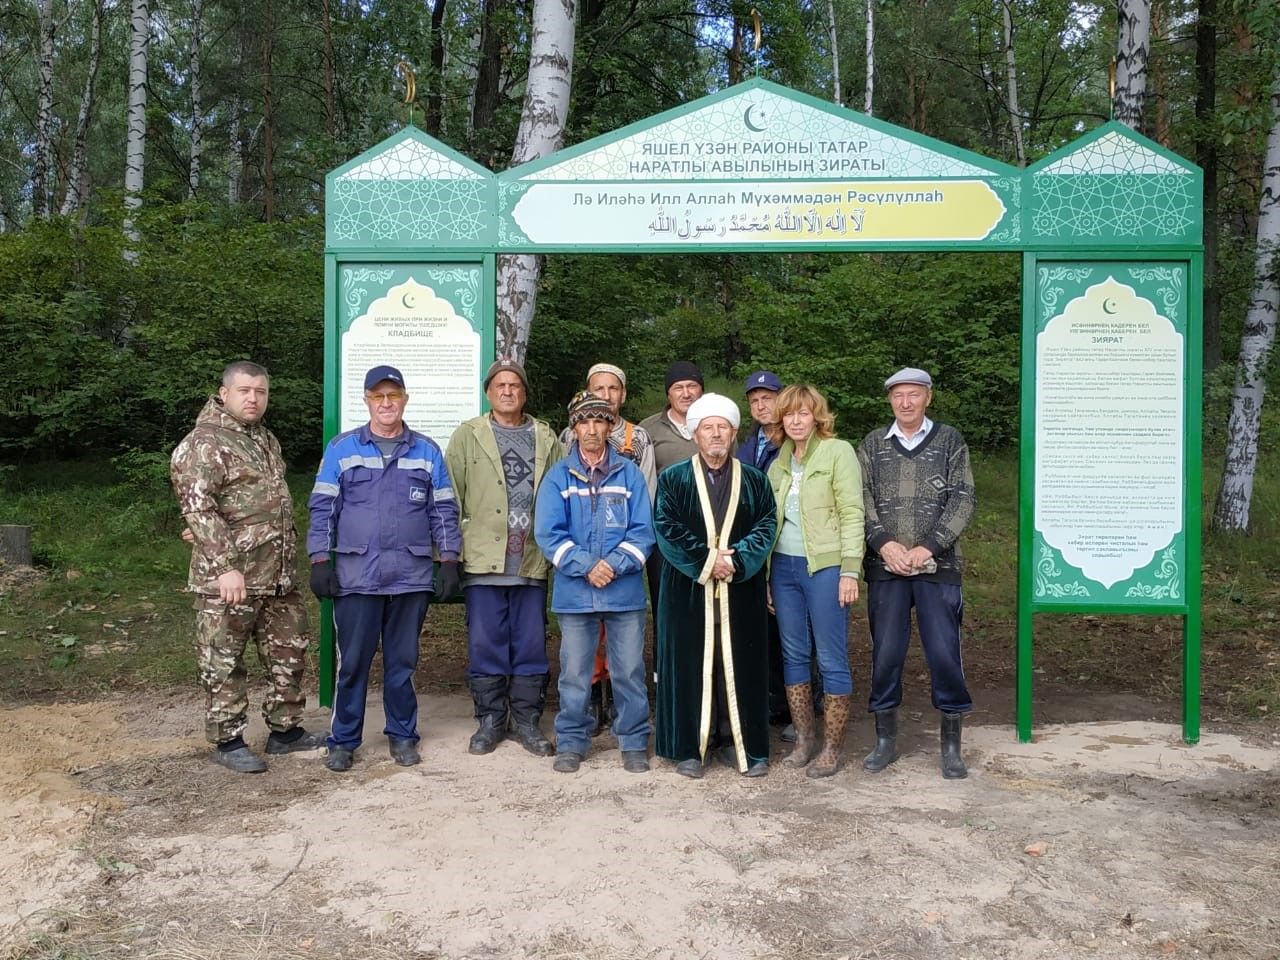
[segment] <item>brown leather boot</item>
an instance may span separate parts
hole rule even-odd
[[[827,694],[824,698],[824,733],[822,750],[808,767],[807,775],[812,778],[821,778],[833,776],[839,768],[852,697],[848,695],[833,695]]]
[[[783,761],[784,765],[795,768],[805,767],[817,752],[818,746],[810,683],[803,683],[784,687],[797,737],[796,743],[790,754]]]

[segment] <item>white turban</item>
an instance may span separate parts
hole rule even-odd
[[[740,412],[736,403],[728,397],[713,393],[705,393],[692,403],[686,415],[686,423],[689,430],[694,432],[702,420],[713,417],[720,417],[728,421],[735,430],[740,426]]]

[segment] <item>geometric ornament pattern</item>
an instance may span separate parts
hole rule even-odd
[[[1170,174],[1190,174],[1187,170],[1170,159],[1155,152],[1138,142],[1123,136],[1116,131],[1111,131],[1038,171],[1038,175],[1125,174],[1149,175]]]
[[[483,182],[447,180],[398,182],[358,180],[332,183],[327,206],[332,241],[466,241],[482,239],[488,219],[486,190]]]
[[[488,221],[486,187],[492,178],[477,172],[410,136],[392,144],[332,179],[326,203],[331,241],[471,241],[483,238]]]
[[[1113,130],[1039,170],[1032,176],[1031,233],[1038,238],[1107,238],[1121,237],[1153,240],[1198,239],[1199,203],[1196,178],[1190,170]]]

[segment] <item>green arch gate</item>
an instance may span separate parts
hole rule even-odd
[[[498,253],[977,250],[1023,253],[1022,371],[1016,725],[1020,740],[1031,739],[1034,613],[1170,614],[1183,616],[1183,738],[1196,743],[1200,724],[1200,559],[1201,171],[1118,123],[1107,123],[1023,171],[757,78],[604,136],[496,175],[410,126],[329,174],[326,180],[325,440],[364,421],[359,375],[374,362],[395,362],[412,385],[408,419],[444,444],[458,423],[482,411],[480,377],[494,353],[495,258]],[[327,606],[322,616],[321,700],[330,703],[333,679],[332,625]]]

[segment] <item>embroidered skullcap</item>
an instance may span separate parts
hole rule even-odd
[[[587,383],[598,373],[605,373],[610,374],[618,378],[622,387],[625,389],[627,381],[625,372],[619,367],[612,364],[602,362],[592,365],[588,371],[587,378]]]

